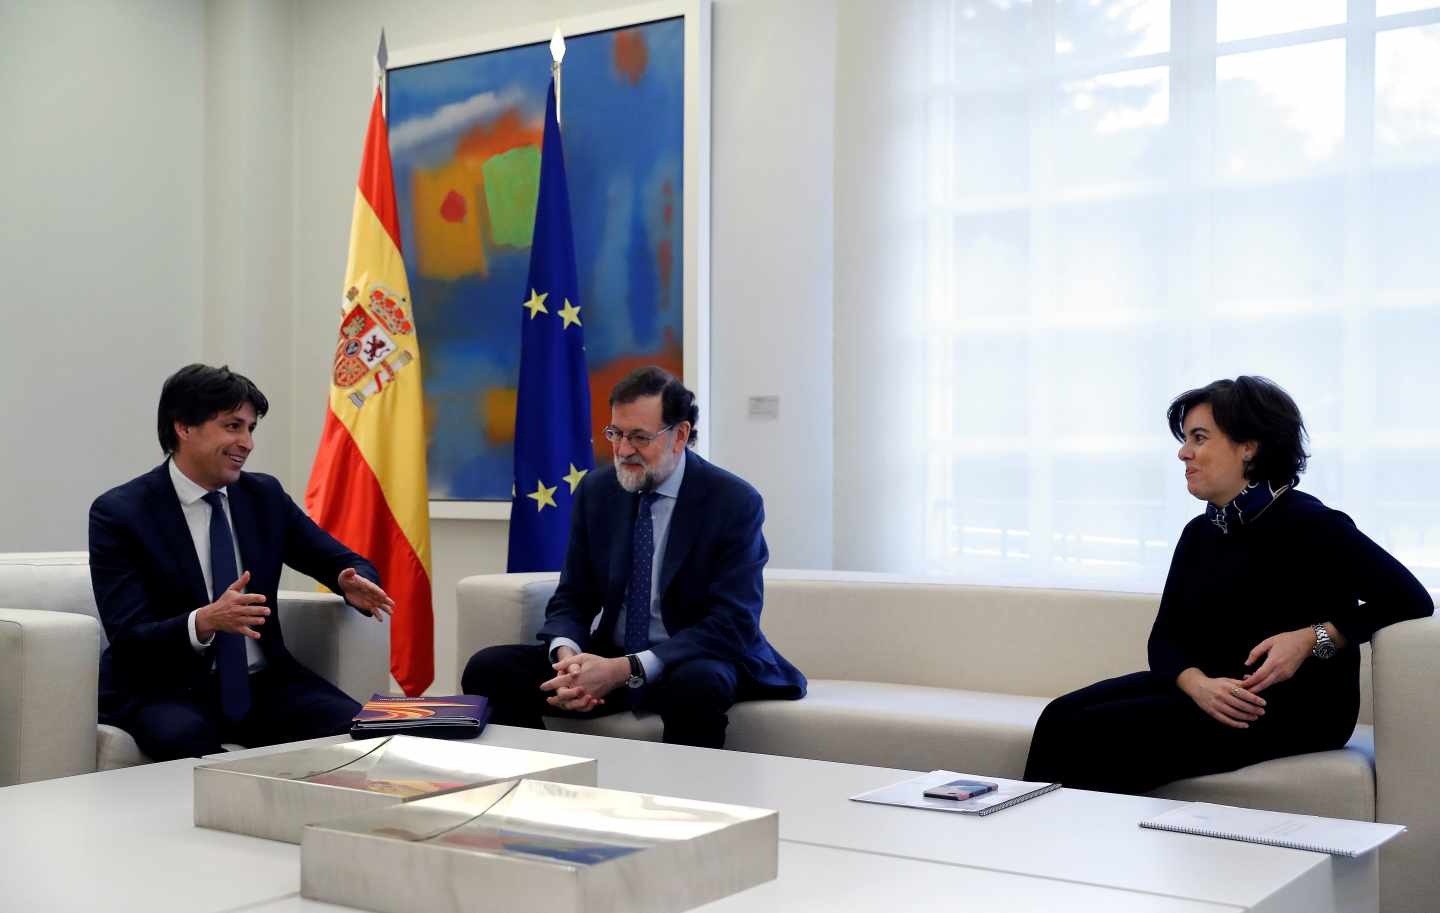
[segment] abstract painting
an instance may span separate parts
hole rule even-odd
[[[510,501],[520,331],[538,186],[541,135],[552,57],[545,41],[393,68],[388,73],[390,139],[404,256],[423,353],[429,485],[431,501]],[[590,385],[592,424],[600,466],[610,458],[600,430],[609,420],[608,390],[635,366],[654,363],[683,376],[684,305],[682,300],[685,103],[685,17],[566,37],[560,92],[560,115],[571,204]]]

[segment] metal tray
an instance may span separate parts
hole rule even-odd
[[[776,811],[525,779],[475,788],[305,827],[302,843],[302,896],[383,913],[460,913],[464,910],[502,910],[511,913],[669,913],[694,907],[776,878],[778,866],[778,815]]]
[[[385,738],[345,742],[198,766],[194,773],[194,823],[199,826],[299,844],[303,827],[307,824],[368,811],[501,780],[528,777],[585,785],[596,783],[596,761],[572,756],[399,735]]]

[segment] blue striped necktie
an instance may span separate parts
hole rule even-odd
[[[248,665],[243,635],[220,631],[214,634],[214,656],[219,683],[221,710],[230,721],[242,720],[250,708],[251,699]],[[216,601],[238,578],[232,534],[223,507],[223,497],[219,491],[210,491],[202,497],[211,507],[210,525],[210,563],[213,597]]]
[[[660,495],[650,491],[641,494],[639,508],[632,536],[632,562],[630,580],[625,604],[626,612],[625,639],[624,648],[627,654],[639,653],[650,647],[651,582],[655,548],[654,531],[651,508]]]

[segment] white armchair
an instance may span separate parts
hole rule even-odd
[[[106,643],[91,587],[87,553],[79,552],[0,554],[0,786],[149,762],[129,734],[118,728],[97,723],[98,661]],[[281,591],[278,595],[287,646],[298,660],[360,702],[388,686],[388,626],[378,625],[346,607],[337,595],[315,592]]]

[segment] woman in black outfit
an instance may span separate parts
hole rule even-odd
[[[1174,780],[1231,770],[1276,757],[1341,748],[1353,733],[1359,706],[1359,645],[1385,624],[1432,614],[1434,605],[1426,590],[1407,569],[1357,529],[1349,517],[1294,489],[1306,464],[1303,421],[1294,402],[1281,388],[1264,378],[1243,376],[1184,393],[1171,403],[1167,418],[1180,447],[1188,491],[1207,503],[1204,514],[1188,522],[1177,544],[1148,646],[1150,669],[1095,684],[1052,701],[1042,713],[1033,736],[1024,778],[1112,792],[1142,793]]]

